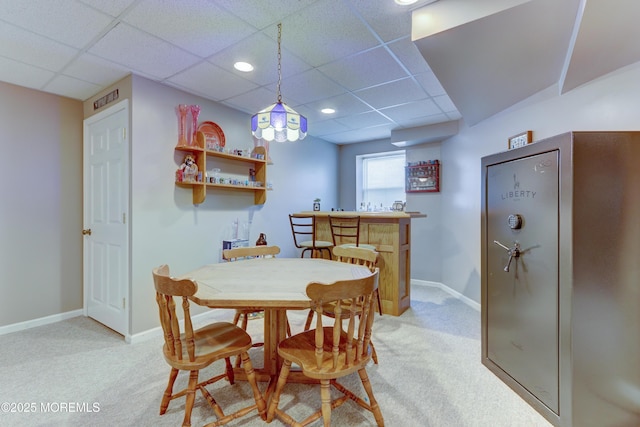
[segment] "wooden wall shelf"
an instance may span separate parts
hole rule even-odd
[[[196,145],[190,146],[183,146],[179,145],[175,147],[176,151],[195,154],[196,159],[196,163],[198,167],[198,171],[202,172],[202,181],[194,182],[182,182],[176,181],[177,186],[187,188],[191,188],[193,193],[193,204],[202,204],[206,198],[207,189],[218,189],[228,191],[249,191],[254,192],[254,204],[263,204],[266,202],[267,182],[266,174],[267,164],[267,157],[265,148],[260,146],[254,148],[252,156],[258,155],[262,157],[261,159],[252,157],[248,157],[211,150],[204,149],[205,145],[205,135],[201,132],[197,132],[197,138]],[[205,182],[205,175],[208,160],[218,158],[247,164],[247,166],[252,166],[255,171],[255,182],[260,182],[262,186],[240,185],[228,183],[217,183]],[[253,183],[249,180],[249,184]]]

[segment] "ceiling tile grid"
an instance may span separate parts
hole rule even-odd
[[[110,24],[112,17],[75,0],[2,0],[0,4],[0,20],[11,23],[24,29],[76,48],[82,48],[99,35],[101,31]]]
[[[60,71],[78,54],[79,50],[16,26],[0,21],[0,52],[0,56],[9,57],[14,60],[30,65],[41,67],[56,72]]]
[[[392,129],[432,122],[436,116],[449,121],[449,113],[458,114],[427,63],[411,40],[411,8],[398,6],[391,0],[177,0],[2,0],[0,7],[0,80],[81,100],[87,99],[130,73],[139,75],[221,103],[251,115],[277,101],[277,24],[282,23],[282,72],[281,91],[283,101],[309,118],[310,134],[340,144],[388,138]],[[234,70],[233,63],[239,60],[250,62],[256,68],[247,74]],[[336,110],[330,116],[319,112],[326,106]]]

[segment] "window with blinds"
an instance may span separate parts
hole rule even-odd
[[[395,151],[387,153],[380,153],[358,156],[357,160],[360,164],[361,177],[360,184],[360,188],[358,192],[357,208],[367,210],[387,210],[393,205],[394,201],[400,200],[405,201],[405,173],[406,157],[404,151]]]

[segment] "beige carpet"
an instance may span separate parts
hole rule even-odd
[[[169,368],[161,356],[161,337],[134,344],[126,344],[120,336],[88,318],[76,318],[0,337],[0,426],[180,426],[183,418],[184,400],[172,401],[165,416],[158,416],[160,399],[168,379]],[[369,376],[387,426],[482,427],[550,427],[548,423],[480,363],[480,313],[437,288],[415,285],[412,289],[412,308],[399,317],[387,316],[376,317],[373,336],[380,364],[368,366]],[[280,404],[294,416],[304,417],[319,407],[319,389],[309,385],[287,385]],[[349,402],[332,412],[332,426],[375,426],[372,414]],[[229,384],[222,381],[209,389],[225,410],[233,410],[237,398],[251,399],[250,388],[244,383]],[[209,407],[198,393],[191,424],[199,426],[216,419]],[[252,415],[228,424],[232,426],[254,426],[265,425],[257,416]],[[291,312],[289,316],[294,333],[301,330],[306,312]],[[261,339],[262,320],[251,320],[249,328],[256,341]],[[232,310],[215,310],[216,320],[232,319]],[[261,366],[261,349],[254,349],[251,354],[256,366]],[[210,375],[223,368],[219,362],[210,367]],[[188,375],[180,374],[177,386],[185,383]],[[358,381],[356,375],[345,380],[351,385]],[[320,420],[312,425],[323,425]],[[282,425],[278,420],[272,426]]]

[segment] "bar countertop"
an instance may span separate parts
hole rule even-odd
[[[311,215],[315,217],[317,239],[332,242],[333,238],[330,223],[334,218],[339,222],[341,217],[360,216],[359,242],[365,244],[374,246],[379,255],[377,265],[380,269],[379,291],[381,300],[383,313],[398,316],[410,307],[410,292],[411,272],[410,267],[411,253],[411,224],[413,219],[426,217],[428,215],[416,212],[380,211],[303,211],[292,215]]]
[[[354,216],[358,215],[363,218],[367,217],[372,218],[426,218],[428,215],[418,212],[413,212],[381,211],[303,211],[299,214],[306,215],[315,215],[318,217],[328,217],[330,214],[332,217],[349,216]]]

